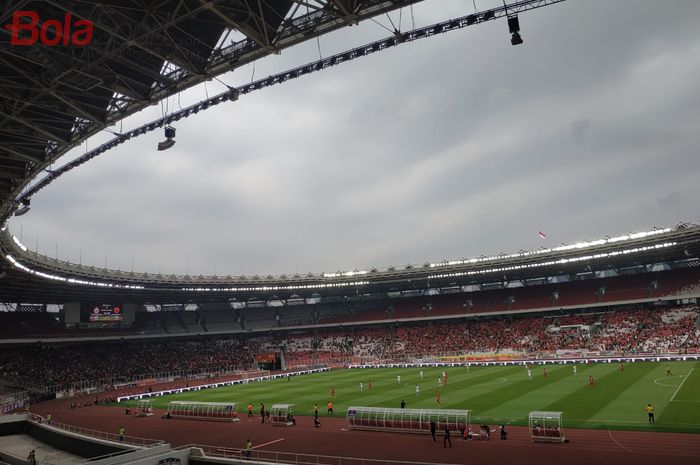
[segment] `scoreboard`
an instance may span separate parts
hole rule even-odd
[[[83,321],[92,322],[120,322],[124,320],[124,317],[122,305],[102,304],[96,305],[86,305],[82,312],[84,317]]]
[[[103,329],[125,328],[130,327],[134,323],[138,306],[133,303],[106,303],[84,302],[68,302],[64,304],[64,320],[66,328],[73,329],[85,328],[94,329],[105,328]]]

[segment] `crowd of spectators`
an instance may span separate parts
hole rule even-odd
[[[288,360],[307,360],[314,354],[316,360],[365,359],[392,360],[447,355],[517,353],[529,354],[543,352],[583,350],[601,352],[624,352],[628,353],[673,352],[685,349],[697,349],[700,332],[696,327],[699,312],[694,308],[675,309],[633,309],[556,317],[528,317],[508,319],[468,320],[464,322],[426,322],[407,325],[388,325],[383,327],[344,333],[333,332],[311,338],[297,338],[286,341]]]
[[[112,384],[162,373],[194,373],[202,371],[221,371],[236,367],[245,368],[251,366],[254,361],[252,353],[256,348],[237,339],[181,341],[156,341],[105,343],[74,345],[54,345],[41,344],[0,350],[0,378],[18,382],[23,386],[53,386],[59,391],[89,386],[93,382]]]
[[[203,372],[218,373],[235,368],[245,369],[255,365],[254,354],[283,351],[286,362],[291,366],[325,363],[339,363],[357,360],[401,360],[450,355],[483,354],[520,354],[527,355],[548,352],[578,350],[633,353],[668,352],[698,348],[700,331],[697,327],[698,310],[695,306],[669,309],[629,309],[578,315],[550,316],[533,316],[434,322],[427,321],[404,324],[396,323],[373,328],[352,327],[301,334],[270,333],[238,338],[131,342],[127,340],[113,343],[70,345],[40,344],[0,350],[0,378],[14,380],[22,385],[55,386],[59,391],[84,387],[85,381],[100,380],[107,384],[145,377],[155,373],[176,372],[180,374]]]

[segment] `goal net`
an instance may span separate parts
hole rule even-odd
[[[270,370],[251,370],[249,371],[243,371],[236,373],[242,378],[240,379],[245,379],[247,380],[252,379],[269,376],[270,374]]]

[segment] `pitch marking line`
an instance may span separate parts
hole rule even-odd
[[[694,369],[694,366],[685,376],[683,380],[676,390],[671,398],[671,400],[672,402],[679,391],[682,387],[685,382],[690,376]]]
[[[575,422],[601,423],[624,423],[633,424],[646,425],[649,423],[646,421],[638,421],[618,420],[596,419],[597,420],[585,419],[568,419],[568,421]],[[666,426],[689,425],[697,426],[697,423],[683,422],[675,422],[671,423],[666,422],[662,423]],[[684,401],[674,401],[677,402],[686,402]]]
[[[280,442],[285,440],[287,438],[281,438],[261,444],[252,447],[252,449],[256,449],[260,448],[276,443]]]
[[[640,424],[647,424],[647,421],[640,421],[618,420],[596,419],[569,419],[569,421],[576,422],[600,423],[619,423]]]
[[[679,377],[682,378],[682,376],[678,375],[674,375],[676,376],[671,376],[661,377],[654,380],[654,383],[661,386],[669,387],[673,387],[675,388],[679,386],[677,385],[663,383],[660,383],[659,380],[673,378]]]
[[[508,380],[504,377],[500,377],[502,378],[497,378],[494,380],[475,384],[470,387],[473,387],[485,385],[490,385],[506,383],[507,381]]]

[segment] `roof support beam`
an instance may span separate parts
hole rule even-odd
[[[100,119],[75,104],[57,93],[54,87],[47,87],[24,70],[5,60],[1,60],[5,66],[13,70],[20,75],[30,83],[38,88],[39,92],[34,95],[34,97],[23,101],[23,105],[7,117],[2,121],[0,121],[0,126],[4,125],[7,121],[19,118],[17,115],[22,111],[28,108],[39,96],[47,94],[59,100],[63,103],[77,112],[82,116],[93,121],[100,121]],[[55,140],[67,141],[67,140],[53,136]]]
[[[245,34],[250,39],[262,47],[268,47],[269,43],[259,30],[251,28],[244,24],[235,21],[226,15],[214,5],[207,2],[207,0],[200,0],[201,3],[207,5],[208,9],[227,24],[228,26]]]
[[[163,61],[170,61],[168,57],[150,47],[143,44],[148,41],[149,36],[156,36],[161,32],[194,15],[199,11],[204,10],[205,6],[201,6],[180,17],[166,21],[155,28],[149,30],[148,33],[135,37],[126,37],[111,28],[106,27],[98,22],[93,23],[95,28],[104,31],[120,41],[121,45],[110,52],[102,59],[92,63],[93,66],[103,64],[104,59],[116,57],[128,47],[135,47]],[[75,18],[89,20],[71,11],[67,3],[52,0],[45,0],[45,1],[66,12],[72,13]],[[119,16],[124,20],[131,19],[119,13],[118,9],[111,6],[103,5],[102,9]],[[199,71],[191,67],[190,63],[177,63],[182,67],[192,74],[198,75]],[[158,37],[165,40],[162,36]]]
[[[34,163],[42,163],[43,161],[42,159],[38,159],[34,157],[17,151],[10,148],[6,145],[0,145],[0,151],[6,152],[9,156],[26,161]]]

